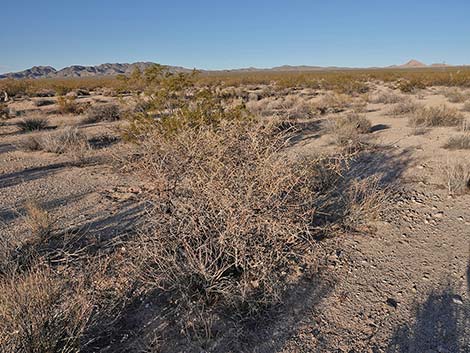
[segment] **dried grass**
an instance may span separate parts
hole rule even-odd
[[[459,161],[455,160],[453,161],[448,161],[444,168],[445,183],[446,183],[448,190],[450,194],[461,195],[469,192],[470,188],[470,164],[466,161]]]
[[[409,119],[410,126],[415,127],[434,127],[453,126],[457,126],[461,124],[464,118],[462,114],[458,111],[443,104],[442,106],[418,109]]]

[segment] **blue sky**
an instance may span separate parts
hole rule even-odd
[[[17,71],[36,65],[49,65],[59,68],[73,64],[92,65],[108,62],[154,61],[159,63],[209,69],[237,68],[250,66],[269,67],[287,64],[295,65],[348,66],[353,67],[384,66],[401,63],[413,58],[429,63],[445,61],[452,64],[470,64],[470,0],[447,1],[361,0],[250,0],[151,1],[147,0],[82,0],[78,1],[62,0],[0,0],[1,21],[0,38],[0,72]]]

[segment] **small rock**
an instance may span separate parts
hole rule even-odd
[[[463,300],[461,296],[459,295],[454,295],[452,299],[453,303],[454,303],[458,305],[463,305]]]

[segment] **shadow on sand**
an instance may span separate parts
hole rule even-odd
[[[454,353],[466,353],[470,352],[470,301],[457,294],[454,288],[450,284],[433,290],[428,296],[424,303],[417,305],[415,309],[415,317],[413,322],[407,323],[397,328],[392,338],[388,347],[387,353],[416,353],[431,352]]]

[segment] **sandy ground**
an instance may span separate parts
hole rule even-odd
[[[391,105],[367,104],[365,116],[372,122],[374,131],[367,139],[377,147],[361,162],[362,174],[381,176],[395,188],[393,200],[374,227],[372,234],[345,234],[332,241],[332,249],[327,261],[329,274],[314,285],[306,284],[298,294],[288,299],[281,316],[261,325],[256,332],[257,343],[245,351],[258,352],[470,352],[470,195],[450,196],[445,182],[445,166],[456,160],[469,160],[470,151],[450,151],[442,148],[449,137],[458,134],[458,129],[445,127],[433,128],[421,135],[415,135],[404,117],[392,117],[385,114]],[[127,151],[123,142],[90,150],[85,163],[75,164],[69,156],[42,152],[29,152],[18,150],[15,145],[25,136],[18,133],[14,124],[24,116],[46,113],[51,107],[36,108],[30,99],[10,103],[9,107],[24,115],[0,124],[0,232],[14,236],[21,234],[24,201],[39,198],[62,229],[82,228],[100,238],[113,237],[122,234],[138,220],[143,208],[139,198],[139,182],[119,169],[115,159]],[[331,135],[323,128],[326,120],[335,118],[338,114],[329,114],[322,117],[315,127],[304,131],[290,151],[295,154],[327,153],[335,150]],[[78,124],[79,116],[48,114],[48,120],[55,126],[77,125],[91,138],[106,134],[116,134],[115,123]],[[461,109],[462,104],[449,103],[438,87],[422,91],[412,99],[429,106],[445,104]],[[113,98],[94,96],[83,100],[108,101]]]

